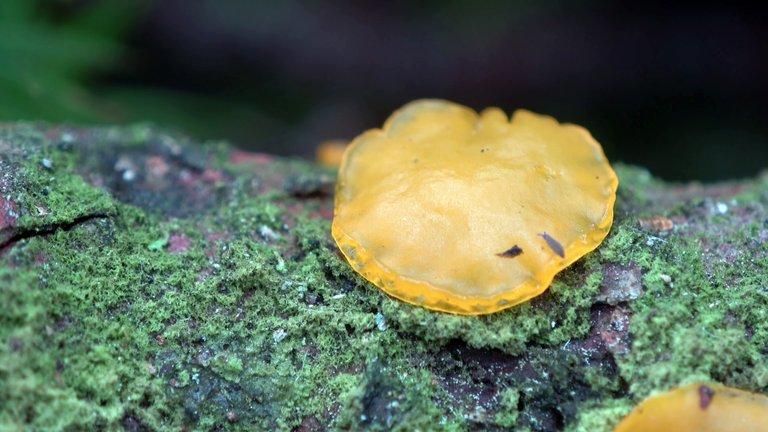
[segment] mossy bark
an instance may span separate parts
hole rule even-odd
[[[465,317],[432,312],[391,299],[355,274],[337,251],[329,234],[334,174],[309,163],[241,152],[225,143],[200,143],[143,126],[91,129],[29,124],[8,124],[0,127],[0,416],[0,430],[172,430],[333,429],[607,431],[640,399],[655,391],[701,379],[757,391],[768,392],[768,181],[767,177],[716,185],[669,185],[656,180],[639,168],[617,165],[621,181],[614,228],[598,249],[560,274],[546,294],[518,307],[489,316]]]

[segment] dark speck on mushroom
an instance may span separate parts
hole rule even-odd
[[[514,258],[522,254],[523,250],[518,245],[514,245],[514,246],[507,250],[501,253],[496,254],[497,256],[505,258]]]
[[[714,390],[709,387],[705,385],[701,385],[698,390],[699,396],[699,408],[706,410],[711,403],[713,398],[715,394]]]
[[[539,234],[546,242],[547,244],[553,252],[562,258],[564,258],[564,249],[562,245],[556,240],[545,232],[541,233],[543,234]]]

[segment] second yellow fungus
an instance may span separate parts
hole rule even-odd
[[[616,428],[613,432],[636,432],[659,431],[690,432],[749,432],[768,431],[768,397],[763,395],[715,384],[691,384],[650,398],[638,405]]]
[[[604,239],[610,229],[618,180],[598,144],[585,129],[520,109],[509,119],[503,111],[492,107],[479,114],[464,106],[441,100],[421,100],[410,103],[393,114],[381,129],[370,130],[357,137],[346,150],[339,172],[332,235],[354,269],[393,297],[434,310],[471,315],[491,313],[525,301],[545,291],[557,273],[594,248]]]

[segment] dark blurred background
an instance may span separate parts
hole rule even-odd
[[[478,109],[496,105],[510,112],[519,106],[587,127],[604,147],[610,159],[646,166],[656,175],[669,180],[719,180],[752,176],[768,166],[768,22],[762,12],[736,3],[697,4],[597,1],[390,1],[117,0],[0,0],[0,120],[40,120],[94,124],[144,121],[184,131],[201,138],[224,138],[250,150],[311,157],[318,142],[333,138],[350,139],[363,130],[380,125],[390,112],[410,100],[425,97],[446,98]]]

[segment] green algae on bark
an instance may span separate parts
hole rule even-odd
[[[0,324],[0,429],[248,430],[409,429],[439,425],[444,429],[505,428],[520,430],[609,430],[635,403],[654,391],[697,380],[713,380],[755,391],[768,391],[768,311],[768,179],[712,186],[667,185],[636,168],[618,166],[621,181],[614,228],[601,247],[560,274],[547,294],[505,312],[485,317],[462,317],[432,312],[391,299],[356,275],[339,255],[330,237],[333,173],[306,163],[237,151],[223,143],[198,143],[142,125],[124,128],[84,129],[23,124],[0,127],[0,301],[8,306]],[[669,218],[674,228],[655,232],[637,221],[654,216]]]

